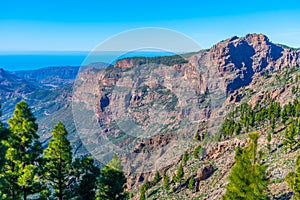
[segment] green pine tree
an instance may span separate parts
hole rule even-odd
[[[295,170],[294,172],[290,172],[286,177],[286,181],[288,184],[290,188],[294,193],[294,196],[296,200],[300,200],[300,156],[298,156],[296,162]]]
[[[189,190],[194,190],[195,186],[195,181],[194,177],[191,177],[189,180],[188,186]]]
[[[198,129],[194,135],[194,140],[199,141],[200,141],[200,138],[199,131]]]
[[[42,161],[41,157],[42,151],[42,147],[40,142],[38,141],[39,137],[37,133],[38,127],[36,123],[36,119],[33,115],[30,108],[24,101],[20,101],[16,106],[13,117],[8,121],[10,134],[5,144],[7,146],[7,150],[5,156],[6,161],[4,166],[2,175],[5,181],[6,185],[6,190],[1,192],[6,193],[6,199],[21,199],[26,200],[28,195],[34,194],[40,192],[42,188],[40,180],[40,169],[39,167]]]
[[[258,199],[266,199],[266,194],[265,192],[268,182],[266,178],[266,166],[258,160],[257,151],[257,147],[258,133],[251,133],[249,134],[251,141],[247,148],[243,149],[239,147],[237,148],[235,158],[235,163],[231,170],[229,177],[229,182],[226,188],[226,192],[222,199],[226,200],[243,199],[247,200]]]
[[[283,142],[284,145],[290,149],[293,149],[294,145],[298,143],[297,142],[295,138],[297,134],[296,123],[296,121],[292,118],[291,117],[288,121],[288,125],[289,124],[285,132],[285,138]]]
[[[124,199],[128,199],[128,195],[126,191],[125,190],[126,178],[123,171],[123,166],[122,166],[120,158],[115,154],[114,154],[111,161],[106,165],[105,166],[101,172],[99,180],[98,191],[97,196],[97,200],[103,199],[120,200]]]
[[[201,151],[201,145],[200,145],[196,147],[193,153],[194,158],[198,159],[199,157],[199,155]]]
[[[8,135],[8,130],[5,128],[4,127],[1,121],[0,122],[0,172],[2,172],[2,170],[5,164],[5,156],[7,148],[5,144],[4,144],[7,139]],[[7,186],[5,183],[5,180],[1,173],[0,174],[0,199],[6,199],[6,195],[4,191],[6,190]],[[1,110],[0,112],[0,118],[1,116]],[[1,104],[0,107],[1,109]]]
[[[170,179],[168,175],[167,176],[166,172],[164,172],[163,179],[164,185],[163,186],[166,191],[169,191],[170,189]]]
[[[77,158],[72,164],[72,173],[70,174],[76,178],[77,182],[73,188],[74,197],[76,197],[76,199],[89,200],[94,200],[95,198],[97,186],[97,180],[100,174],[100,169],[96,166],[94,164],[94,159],[89,156],[84,157],[86,158],[81,159]]]
[[[154,176],[153,185],[156,185],[160,180],[160,176],[158,171],[157,170]]]
[[[179,166],[176,176],[176,180],[178,181],[175,181],[181,183],[182,180],[184,176],[184,174],[182,162]]]
[[[66,199],[69,192],[67,189],[67,183],[69,179],[72,159],[71,145],[67,138],[68,133],[65,127],[62,122],[58,122],[58,124],[54,128],[52,132],[52,137],[44,153],[44,158],[46,159],[46,163],[45,167],[47,172],[45,177],[50,184],[54,189],[55,196],[60,200]]]
[[[142,200],[145,200],[146,198],[146,192],[149,186],[149,184],[147,180],[146,181],[142,186],[140,192],[140,198],[138,199]]]
[[[184,167],[187,163],[188,159],[188,154],[186,150],[183,155],[183,159],[182,159]]]

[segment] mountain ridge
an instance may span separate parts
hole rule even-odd
[[[134,169],[143,170],[144,165],[139,165],[152,157],[147,151],[157,149],[160,156],[166,154],[162,149],[181,135],[189,139],[193,138],[195,132],[199,134],[201,141],[191,145],[203,145],[203,157],[196,159],[192,159],[187,163],[190,168],[184,167],[186,181],[192,177],[196,176],[197,188],[195,192],[189,192],[184,184],[179,187],[174,187],[174,191],[168,194],[167,198],[195,198],[201,196],[202,199],[213,199],[220,198],[223,194],[230,168],[234,163],[233,159],[234,155],[233,151],[235,147],[245,145],[247,141],[245,134],[219,142],[213,140],[218,137],[217,130],[208,130],[205,122],[216,123],[221,125],[229,112],[244,103],[248,104],[253,108],[269,100],[279,102],[282,106],[299,98],[298,92],[299,80],[295,78],[299,76],[300,56],[300,51],[272,43],[264,34],[249,34],[244,37],[231,37],[214,45],[211,49],[190,54],[182,59],[175,57],[163,57],[163,59],[137,58],[129,58],[121,59],[108,68],[102,69],[90,67],[80,71],[75,82],[75,94],[71,84],[65,87],[52,88],[50,95],[48,89],[30,91],[24,94],[20,93],[18,97],[28,99],[31,106],[42,122],[40,134],[44,135],[44,139],[48,139],[51,127],[48,123],[57,120],[63,120],[68,123],[67,128],[71,132],[72,142],[77,155],[87,153],[82,147],[81,136],[77,135],[72,113],[72,104],[77,101],[82,102],[81,107],[91,112],[101,130],[96,132],[98,137],[107,136],[118,148],[127,147],[131,149],[130,153],[121,157],[124,164],[131,162],[133,158],[141,162],[133,163],[130,170],[126,171],[128,180],[127,185],[131,192],[135,194],[135,199],[139,198],[138,190],[145,180],[153,181],[154,171],[147,171],[139,173],[133,173]],[[130,116],[139,124],[151,130],[151,119],[156,124],[164,123],[160,134],[134,142],[114,121],[113,113],[115,108],[122,108],[118,104],[123,98],[126,102],[125,106]],[[270,187],[272,194],[277,197],[288,193],[289,189],[283,181],[284,176],[293,161],[281,164],[285,169],[279,167],[272,163],[272,183]],[[291,159],[297,152],[285,153],[281,147],[283,135],[286,127],[278,122],[275,129],[276,133],[271,141],[277,155],[271,154],[272,159]],[[180,94],[186,88],[191,89],[189,95],[193,93],[191,102],[195,110],[180,112],[179,97],[173,94]],[[156,169],[162,175],[165,170],[170,177],[175,173],[182,158],[182,154],[178,153],[161,169]],[[164,107],[169,119],[162,120],[164,116],[157,115],[151,118],[151,109],[161,105]],[[216,91],[221,92],[221,105],[215,103],[216,110],[211,109],[211,99]],[[180,126],[183,120],[203,121],[190,129]],[[262,133],[259,143],[263,147],[266,143],[266,134],[269,130],[267,126],[258,130]],[[148,192],[149,198],[155,199],[161,188],[154,185]],[[147,72],[147,65],[153,72],[158,71],[162,75],[161,79],[146,76]],[[116,93],[117,89],[126,87],[135,85],[128,93]],[[13,106],[8,103],[9,99],[0,98],[4,102],[3,109]],[[193,153],[193,147],[184,146],[189,153]],[[4,116],[8,117],[12,109],[4,111]],[[166,77],[177,80],[167,82]],[[207,145],[207,137],[213,141]],[[97,148],[97,143],[92,146],[93,150]],[[150,66],[147,61],[153,62]],[[281,183],[276,183],[277,178]],[[21,80],[17,84],[22,85]],[[43,104],[35,104],[39,101]],[[48,95],[38,95],[44,93]]]

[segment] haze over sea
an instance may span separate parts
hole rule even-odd
[[[112,63],[116,60],[126,57],[147,56],[147,57],[162,56],[174,55],[174,53],[166,52],[133,52],[125,54],[119,57],[120,52],[107,52],[96,55],[89,56],[89,52],[33,52],[25,53],[15,52],[17,53],[9,52],[0,53],[0,67],[8,71],[33,70],[47,67],[60,66],[81,66],[84,61],[88,56],[89,63],[99,62]]]

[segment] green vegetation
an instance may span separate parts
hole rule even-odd
[[[141,57],[125,58],[122,59],[134,59],[138,66],[145,64],[152,64],[150,63],[160,64],[168,66],[172,66],[176,64],[183,64],[188,62],[186,59],[179,55],[176,55],[172,56],[165,56],[147,57]]]
[[[255,132],[248,134],[251,140],[247,148],[243,149],[239,147],[236,150],[235,160],[235,164],[232,168],[229,177],[229,183],[226,188],[226,193],[223,197],[224,200],[229,199],[227,200],[238,199],[266,199],[267,195],[266,194],[266,189],[268,182],[266,175],[266,167],[263,162],[259,160],[258,156],[257,147],[258,147],[257,142],[259,135]]]
[[[199,154],[200,154],[202,149],[201,145],[198,145],[194,150],[193,155],[195,159],[198,159],[199,158]]]
[[[67,138],[67,132],[63,123],[59,121],[52,131],[52,136],[47,148],[43,151],[37,132],[38,128],[36,120],[27,104],[23,100],[16,105],[13,117],[8,122],[9,126],[6,129],[0,122],[0,160],[0,199],[16,200],[37,199],[85,199],[89,200],[98,199],[128,199],[128,195],[125,191],[125,187],[126,179],[122,170],[121,162],[117,155],[114,155],[111,161],[101,170],[95,164],[93,159],[89,156],[82,158],[77,158],[73,161],[70,143]]]
[[[117,199],[119,200],[128,198],[128,194],[125,190],[125,186],[126,180],[125,176],[122,170],[123,170],[122,163],[121,165],[121,161],[119,158],[116,154],[114,154],[111,161],[106,165],[105,166],[101,172],[99,180],[99,186],[97,196],[97,200],[104,199]]]
[[[170,179],[168,175],[167,176],[166,172],[164,172],[163,177],[163,186],[166,191],[169,191],[170,189]]]
[[[242,104],[233,111],[231,111],[225,119],[220,129],[220,133],[221,137],[225,138],[229,138],[235,135],[239,135],[241,133],[246,133],[250,131],[250,130],[254,131],[263,126],[268,125],[274,133],[276,123],[281,123],[285,125],[290,118],[295,118],[299,117],[300,109],[300,102],[297,98],[291,104],[291,102],[281,107],[279,102],[274,102],[270,99],[269,103],[265,102],[261,104],[258,104],[253,108],[249,105],[245,103]],[[291,134],[288,136],[292,137],[291,131],[286,135]],[[291,125],[291,122],[287,123]]]
[[[147,180],[142,186],[140,192],[140,200],[145,200],[146,198],[146,192],[149,186],[149,184]]]
[[[0,172],[2,172],[5,162],[5,156],[7,148],[5,144],[5,142],[7,139],[8,135],[8,131],[3,125],[1,121],[0,122]],[[5,178],[2,173],[1,175],[0,173],[0,199],[3,199],[7,198],[7,197],[4,191],[6,190]],[[1,110],[0,112],[0,118],[1,116]],[[1,109],[1,104],[0,107]]]
[[[191,177],[189,180],[188,186],[189,190],[194,190],[195,186],[195,181],[194,177]]]
[[[153,182],[153,185],[156,185],[160,180],[160,176],[158,171],[156,171]]]
[[[176,174],[174,175],[173,180],[175,183],[181,183],[184,175],[183,167],[182,162],[179,166],[179,167]]]
[[[82,159],[76,158],[72,165],[72,169],[71,174],[73,176],[78,180],[80,180],[78,182],[72,185],[72,197],[76,197],[76,196],[80,199],[94,199],[96,194],[98,178],[100,174],[100,171],[98,167],[94,165],[94,160],[91,156],[87,156]]]
[[[54,190],[54,195],[60,200],[67,198],[69,193],[67,186],[68,186],[68,180],[70,176],[70,172],[72,159],[72,155],[70,142],[67,139],[67,132],[62,122],[59,122],[54,128],[52,132],[52,138],[49,143],[47,148],[44,153],[45,165],[46,172],[45,176],[48,182]]]
[[[298,133],[297,128],[296,120],[292,118],[291,117],[288,121],[288,125],[285,132],[285,138],[283,142],[284,145],[291,150],[293,149],[295,145],[298,145],[298,143],[295,137],[300,134]],[[298,125],[299,127],[299,124]]]
[[[183,157],[182,161],[184,166],[187,164],[188,158],[188,154],[186,150],[183,155]]]
[[[8,138],[5,142],[7,149],[5,156],[5,162],[4,167],[2,171],[2,176],[5,182],[5,190],[1,192],[5,194],[6,199],[22,199],[26,200],[28,195],[31,195],[42,191],[42,185],[40,176],[41,168],[37,166],[42,164],[41,156],[42,154],[42,148],[41,144],[38,140],[39,136],[37,134],[38,125],[35,122],[36,120],[27,104],[23,101],[22,101],[16,105],[13,117],[8,121],[10,134]]]
[[[290,172],[286,177],[286,181],[288,184],[290,188],[294,193],[294,196],[296,200],[299,200],[300,198],[300,156],[298,156],[297,159],[296,163],[295,170],[294,172]]]

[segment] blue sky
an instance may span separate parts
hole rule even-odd
[[[219,41],[235,35],[242,36],[248,33],[265,33],[273,42],[286,44],[295,47],[300,47],[300,5],[299,1],[220,1],[211,1],[189,0],[179,1],[175,0],[129,1],[75,0],[71,1],[67,0],[35,1],[31,0],[15,0],[11,1],[1,1],[0,6],[0,51],[90,51],[107,38],[126,30],[144,27],[160,27],[172,29],[183,33],[197,41],[201,47],[208,48]]]

